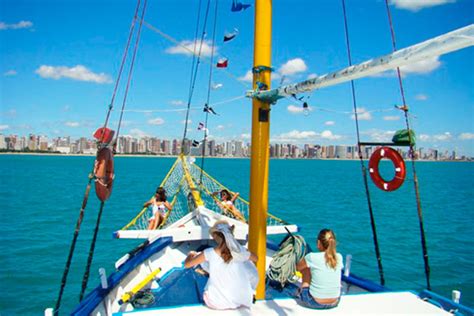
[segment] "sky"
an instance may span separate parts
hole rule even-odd
[[[64,136],[92,138],[93,131],[103,125],[113,94],[137,1],[113,0],[0,0],[0,134],[26,136],[30,133],[46,135],[50,138]],[[148,0],[120,133],[136,137],[151,136],[163,139],[180,139],[183,135],[193,56],[182,46],[192,49],[196,34],[202,36],[207,0]],[[203,106],[207,101],[211,53],[214,46],[214,59],[228,58],[227,69],[213,67],[209,103],[218,115],[209,115],[208,127],[210,138],[217,141],[238,140],[250,143],[251,121],[251,100],[243,96],[251,87],[250,69],[253,65],[254,5],[242,12],[230,12],[232,0],[218,0],[215,43],[213,35],[215,0],[211,0],[193,96],[187,134],[191,139],[202,139],[202,131],[197,130],[199,122],[205,122]],[[404,67],[402,73],[411,126],[416,131],[418,148],[455,151],[460,154],[474,156],[474,47],[465,49]],[[273,0],[272,61],[273,73],[272,87],[293,83],[347,67],[348,63],[341,0]],[[272,106],[270,129],[272,143],[355,145],[356,139],[353,105],[350,83],[343,83],[300,96],[310,105],[308,116],[303,112],[301,102],[293,99],[284,99]],[[474,0],[391,0],[390,5],[397,46],[400,49],[474,23]],[[361,142],[389,141],[395,131],[406,128],[403,113],[394,106],[402,104],[397,78],[393,71],[355,81]],[[389,23],[384,0],[345,0],[353,65],[392,51]],[[133,51],[132,44],[114,102],[109,127],[117,131]],[[231,41],[223,42],[223,34],[238,29],[238,35]],[[196,30],[200,2],[200,27]]]

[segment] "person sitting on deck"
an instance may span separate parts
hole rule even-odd
[[[149,220],[148,230],[155,230],[163,221],[167,211],[171,211],[172,207],[167,201],[165,188],[159,187],[158,186],[155,196],[150,199],[149,201],[144,204],[144,207],[152,206],[152,212],[153,212],[152,216]]]
[[[226,221],[217,221],[209,231],[210,235],[218,244],[214,247],[208,248],[200,253],[190,251],[184,263],[185,268],[190,268],[200,264],[209,263],[206,269],[209,273],[209,279],[204,290],[203,299],[205,303],[209,308],[218,310],[231,309],[235,309],[242,306],[250,308],[252,303],[253,297],[258,281],[258,273],[254,264],[257,262],[257,256],[238,243],[233,234],[234,226],[231,227]]]
[[[220,193],[220,195],[221,201],[216,201],[216,202],[221,209],[225,211],[229,212],[233,215],[238,219],[244,219],[243,215],[241,213],[234,205],[234,201],[238,198],[239,194],[240,193],[236,192],[231,195],[231,194],[227,189],[223,189],[221,190],[213,193],[214,196]]]
[[[314,253],[308,253],[297,265],[297,270],[301,272],[303,277],[302,282],[302,287],[299,294],[300,302],[305,307],[316,309],[327,309],[336,307],[340,301],[341,289],[341,271],[343,267],[342,255],[336,252],[336,237],[332,230],[328,229],[322,229],[319,233],[317,240],[317,247],[320,252]]]

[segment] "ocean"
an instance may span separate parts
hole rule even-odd
[[[0,207],[2,218],[0,225],[1,286],[0,293],[0,315],[41,315],[47,307],[54,307],[74,230],[94,157],[80,157],[17,155],[0,155]],[[353,257],[352,273],[377,281],[378,275],[366,196],[359,161],[299,160],[271,160],[269,180],[269,212],[291,223],[299,224],[303,237],[315,248],[315,238],[320,229],[327,227],[335,231],[338,242],[338,251],[344,256],[350,253]],[[466,162],[416,162],[431,271],[431,284],[434,291],[449,297],[452,289],[462,291],[461,303],[474,307],[474,278],[472,272],[474,260],[474,164]],[[387,287],[396,290],[420,290],[426,286],[411,163],[407,162],[407,179],[398,191],[384,192],[376,188],[369,178],[369,185]],[[113,271],[114,261],[141,242],[136,240],[118,240],[112,238],[112,233],[128,223],[152,194],[174,162],[175,158],[116,157],[115,162],[116,176],[112,195],[104,210],[89,281],[88,292],[99,284],[98,269],[103,266],[109,274]],[[92,189],[79,237],[61,307],[61,314],[69,313],[78,302],[82,279],[99,207],[99,203]],[[248,200],[250,159],[207,159],[205,163],[206,171]],[[383,165],[383,176],[390,177],[389,162]]]

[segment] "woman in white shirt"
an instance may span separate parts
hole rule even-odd
[[[253,300],[253,295],[258,282],[258,274],[254,264],[257,260],[257,256],[249,251],[235,240],[233,233],[234,226],[231,227],[226,221],[217,221],[209,231],[210,234],[217,244],[215,247],[206,249],[200,253],[192,251],[188,254],[184,264],[186,268],[190,268],[202,263],[208,262],[209,279],[204,290],[203,298],[206,305],[211,308],[220,310],[227,309],[235,309],[244,306],[250,308]]]
[[[307,307],[317,309],[329,309],[337,306],[339,302],[341,293],[341,271],[343,267],[342,255],[336,252],[336,237],[332,230],[328,229],[323,229],[318,233],[317,246],[319,252],[307,254],[297,265],[297,270],[301,272],[303,276],[302,285],[300,296],[301,304]]]

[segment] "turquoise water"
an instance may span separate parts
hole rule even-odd
[[[0,207],[2,218],[0,225],[1,286],[0,293],[0,315],[42,314],[45,308],[54,306],[87,181],[94,159],[89,157],[34,156],[0,155]],[[290,222],[299,224],[307,241],[314,244],[314,237],[322,227],[331,227],[338,237],[338,249],[343,255],[352,254],[354,259],[352,271],[361,276],[378,280],[378,276],[366,199],[359,161],[272,160],[270,164],[269,207],[271,213]],[[474,207],[474,163],[418,162],[417,166],[431,271],[431,283],[434,291],[449,297],[452,289],[462,290],[462,303],[474,306],[474,278],[472,272],[474,257]],[[370,186],[387,286],[394,289],[423,289],[425,282],[417,213],[410,166],[408,179],[398,191],[387,193]],[[103,266],[110,274],[115,261],[140,242],[132,240],[115,240],[111,233],[126,224],[138,211],[144,201],[148,199],[174,162],[174,158],[159,158],[117,157],[116,162],[116,176],[113,193],[104,210],[89,282],[89,290],[99,284],[97,270]],[[77,304],[81,283],[99,204],[92,190],[86,211],[61,309],[64,314]],[[206,168],[210,174],[247,198],[250,161],[245,159],[207,159]]]

